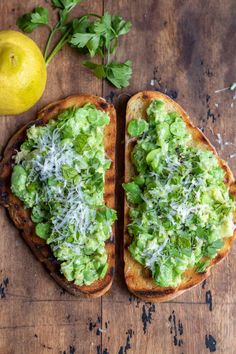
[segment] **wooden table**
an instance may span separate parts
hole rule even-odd
[[[103,96],[115,104],[118,114],[117,163],[117,208],[120,215],[116,230],[116,240],[117,260],[115,282],[110,292],[101,299],[92,300],[73,297],[60,289],[36,260],[8,218],[4,210],[0,209],[0,354],[135,354],[201,354],[213,352],[228,354],[236,354],[236,305],[235,301],[236,283],[236,259],[235,246],[227,259],[214,270],[210,279],[173,301],[160,304],[145,303],[136,299],[129,294],[124,283],[122,258],[123,194],[121,186],[123,175],[125,105],[130,95],[144,89],[164,91],[177,100],[189,113],[195,123],[204,129],[206,134],[216,146],[223,157],[228,160],[231,167],[236,172],[235,146],[218,144],[221,136],[224,142],[236,143],[236,102],[233,98],[234,93],[229,91],[214,93],[218,89],[224,88],[236,79],[236,0],[120,0],[94,1],[90,0],[84,2],[74,10],[74,16],[88,11],[101,13],[105,10],[124,16],[132,21],[133,28],[129,35],[123,38],[121,48],[118,52],[118,60],[132,59],[134,74],[130,86],[123,90],[117,90],[95,78],[81,66],[82,57],[73,49],[65,47],[49,66],[47,88],[40,102],[28,112],[18,117],[1,117],[0,142],[2,148],[13,133],[24,123],[32,119],[39,108],[50,102],[68,95],[84,92]],[[0,29],[16,29],[15,23],[17,18],[37,5],[50,6],[48,1],[40,0],[34,1],[0,0]],[[42,49],[48,31],[42,28],[31,35]]]

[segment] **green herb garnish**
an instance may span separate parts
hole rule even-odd
[[[80,0],[51,0],[52,6],[58,9],[58,21],[53,27],[49,21],[49,16],[48,9],[43,7],[37,7],[30,13],[25,14],[17,20],[17,24],[20,29],[25,32],[30,33],[40,26],[47,26],[50,30],[44,53],[45,63],[49,64],[52,59],[66,43],[75,48],[82,54],[88,55],[91,58],[97,55],[103,58],[103,64],[99,64],[84,60],[83,65],[94,73],[95,76],[101,79],[106,79],[117,88],[127,87],[132,74],[132,62],[128,59],[124,64],[111,59],[111,56],[114,55],[118,47],[118,41],[119,37],[128,33],[131,28],[131,23],[118,16],[114,16],[106,12],[101,16],[97,14],[91,13],[86,14],[80,17],[68,22],[68,16],[72,9],[82,1]],[[50,51],[52,40],[54,36],[58,32],[62,34],[56,45]]]
[[[33,30],[43,25],[49,25],[48,13],[48,9],[41,7],[37,7],[30,13],[28,13],[24,15],[17,20],[17,24],[20,29],[25,32],[29,33],[33,32]]]

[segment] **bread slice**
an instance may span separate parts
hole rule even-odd
[[[11,192],[10,186],[12,169],[14,165],[14,161],[13,157],[24,141],[26,137],[26,130],[33,125],[44,125],[51,119],[56,118],[59,113],[65,109],[72,106],[80,107],[88,103],[92,103],[100,110],[107,112],[110,117],[110,123],[105,129],[105,136],[104,141],[106,154],[113,162],[110,169],[107,171],[105,179],[105,190],[104,199],[107,206],[113,208],[115,207],[115,197],[114,193],[115,187],[115,153],[116,131],[116,113],[114,107],[106,102],[103,98],[89,95],[80,95],[78,96],[72,96],[48,105],[39,112],[36,119],[21,128],[10,140],[6,146],[0,166],[0,204],[7,208],[10,217],[16,226],[21,232],[22,236],[37,258],[47,269],[51,275],[59,285],[70,293],[77,296],[83,295],[87,297],[95,298],[101,296],[108,291],[112,284],[114,270],[115,248],[113,236],[106,242],[106,249],[108,256],[108,270],[106,276],[102,279],[96,281],[88,286],[78,286],[66,279],[60,272],[60,264],[53,255],[51,250],[44,240],[38,237],[35,232],[35,227],[30,217],[31,212],[30,209],[25,209],[22,202]],[[114,236],[114,224],[112,232]]]
[[[125,200],[124,211],[124,228],[124,243],[125,279],[129,290],[136,296],[144,300],[160,302],[172,299],[200,283],[210,275],[210,270],[213,266],[221,261],[227,254],[236,235],[236,230],[231,237],[224,239],[224,245],[215,258],[211,262],[205,272],[199,273],[194,269],[190,269],[184,273],[183,281],[177,288],[167,287],[160,287],[154,282],[151,276],[150,271],[133,259],[128,249],[131,239],[127,231],[127,224],[129,223],[128,208],[127,202]],[[192,124],[188,115],[177,103],[167,96],[159,92],[145,91],[135,94],[128,102],[126,114],[126,125],[132,119],[146,117],[146,110],[153,99],[159,99],[165,102],[166,106],[169,111],[175,111],[179,113],[184,121],[194,140],[194,144],[200,148],[211,150],[217,157],[219,165],[225,171],[224,183],[229,186],[230,193],[236,198],[236,184],[232,173],[226,162],[219,157],[215,149],[203,133]],[[130,155],[135,143],[126,133],[125,148],[125,182],[128,182],[134,174],[134,170],[131,162]],[[234,221],[236,221],[236,215],[234,215]]]

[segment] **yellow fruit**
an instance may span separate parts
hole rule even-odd
[[[16,31],[7,30],[5,31],[0,31],[0,115],[15,115],[26,111],[36,103],[42,95],[45,88],[47,75],[45,62],[42,54],[35,42],[28,37],[21,33]]]

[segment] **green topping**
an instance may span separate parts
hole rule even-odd
[[[40,207],[41,206],[37,205],[33,207],[31,213],[31,218],[34,223],[40,223],[47,219],[47,214],[45,210],[40,208]]]
[[[128,131],[129,135],[133,137],[137,137],[144,133],[148,126],[147,122],[143,119],[134,119],[130,121],[128,127]]]
[[[179,118],[175,120],[170,126],[170,132],[174,135],[178,137],[180,137],[185,136],[186,130],[185,124],[181,118]]]
[[[42,223],[38,223],[36,226],[36,234],[43,239],[45,239],[45,240],[50,236],[51,226],[50,224],[44,223],[46,224]]]
[[[23,196],[26,191],[27,172],[25,170],[22,166],[18,165],[16,165],[13,170],[13,172],[11,178],[12,190],[15,195],[16,193],[18,197],[21,198],[21,196]]]
[[[140,136],[130,156],[137,172],[129,183],[124,184],[127,200],[130,205],[129,211],[131,220],[128,226],[128,230],[132,240],[129,249],[134,259],[151,270],[154,281],[159,285],[165,287],[171,286],[176,287],[181,283],[183,274],[187,269],[194,268],[199,272],[204,272],[210,262],[224,245],[224,238],[232,236],[234,231],[233,214],[236,205],[229,193],[228,187],[224,183],[224,172],[220,167],[214,154],[210,151],[195,146],[184,122],[177,112],[170,112],[165,108],[165,103],[159,100],[153,100],[147,109],[147,118],[144,131],[138,129],[141,119],[133,120],[129,123],[128,132],[131,136]]]
[[[104,128],[109,122],[109,116],[104,112],[97,110],[95,106],[88,104],[80,108],[71,108],[64,111],[55,120],[51,120],[46,126],[33,126],[27,130],[27,138],[15,158],[16,164],[13,170],[11,181],[11,188],[14,194],[24,202],[25,207],[32,208],[31,219],[36,225],[35,230],[37,235],[46,241],[50,246],[55,256],[61,263],[61,271],[69,281],[73,281],[78,285],[89,284],[104,277],[107,271],[107,254],[105,248],[105,241],[110,237],[112,224],[116,219],[116,212],[105,205],[103,196],[104,190],[105,171],[109,168],[111,161],[106,158],[103,143]]]
[[[206,268],[209,266],[210,262],[208,259],[207,261],[199,263],[197,269],[196,268],[197,272],[201,273],[205,272]]]
[[[124,188],[127,194],[127,197],[130,203],[137,204],[141,202],[142,201],[141,196],[141,190],[139,186],[134,182],[129,182],[131,183],[126,183],[124,186]]]

